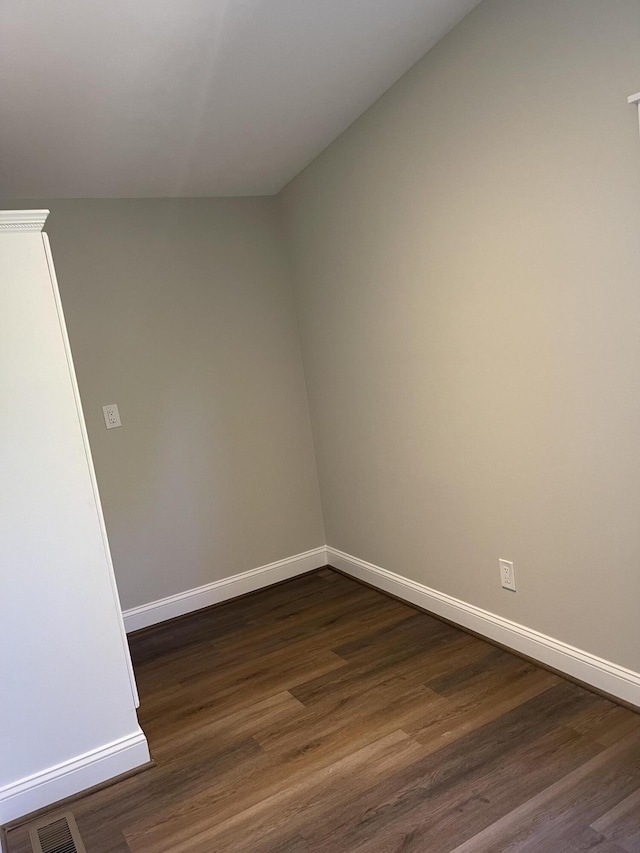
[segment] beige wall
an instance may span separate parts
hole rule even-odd
[[[50,234],[123,605],[130,608],[323,544],[324,536],[297,331],[278,208],[285,211],[328,544],[632,668],[640,669],[637,620],[640,484],[640,152],[636,112],[625,99],[639,87],[640,12],[637,0],[486,0],[275,199],[23,201],[1,207],[50,206]],[[515,595],[500,590],[497,558],[514,559],[519,589]],[[120,407],[123,429],[106,432],[100,407],[115,401]]]
[[[127,608],[170,595],[322,545],[324,538],[306,396],[289,275],[284,254],[280,221],[274,199],[122,200],[12,202],[1,207],[50,207],[47,224],[65,313],[123,607]],[[118,403],[123,428],[107,431],[103,422],[102,405]]]
[[[635,0],[486,0],[287,188],[283,195],[290,236],[298,310],[328,544],[636,670],[640,669],[640,650],[637,611],[640,594],[640,152],[636,110],[625,102],[639,87],[640,4]],[[516,595],[499,589],[498,557],[515,561],[518,589]]]

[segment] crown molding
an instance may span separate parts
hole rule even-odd
[[[0,232],[7,231],[41,231],[49,214],[49,210],[6,210],[0,212]]]

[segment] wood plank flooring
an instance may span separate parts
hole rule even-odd
[[[71,804],[88,853],[226,853],[579,853],[633,853],[640,850],[640,716],[495,647],[326,568],[244,598],[141,633],[130,639],[141,698],[140,720],[158,766]],[[31,853],[25,827],[8,832],[8,853]]]

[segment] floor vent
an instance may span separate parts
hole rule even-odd
[[[32,848],[35,853],[87,853],[80,836],[76,821],[71,813],[67,812],[53,817],[49,816],[30,825],[29,831]]]

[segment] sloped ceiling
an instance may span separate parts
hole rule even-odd
[[[111,0],[4,0],[0,5],[0,195],[6,198],[51,197],[130,197],[274,194],[355,119],[473,7],[479,0]]]

